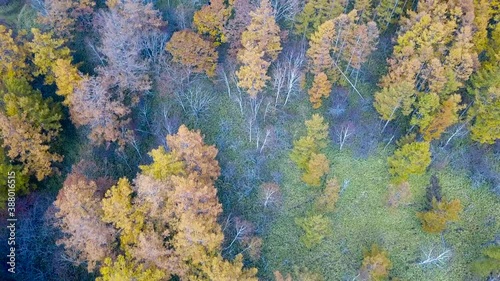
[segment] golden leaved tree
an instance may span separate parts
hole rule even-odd
[[[231,15],[232,9],[232,1],[230,1],[229,5],[225,5],[226,0],[212,0],[209,5],[202,6],[201,10],[195,12],[193,18],[193,23],[196,29],[199,34],[207,34],[215,44],[217,46],[223,43],[227,42],[227,32],[225,26],[228,20]]]
[[[473,46],[474,29],[471,18],[474,12],[470,5],[472,1],[453,2],[437,1],[421,1],[416,12],[410,11],[407,18],[402,19],[402,27],[398,34],[397,42],[392,56],[389,60],[389,71],[381,80],[380,85],[382,89],[375,94],[375,107],[380,114],[382,119],[389,121],[399,116],[409,116],[411,125],[416,126],[426,141],[438,139],[445,130],[459,120],[458,113],[463,107],[460,103],[461,99],[458,93],[477,66],[477,55]]]
[[[204,72],[211,77],[215,75],[215,71],[217,64],[218,55],[212,42],[204,40],[199,34],[189,30],[183,30],[174,33],[171,39],[166,46],[166,50],[170,52],[173,57],[173,61],[193,69],[193,71],[199,73]]]
[[[328,142],[328,123],[324,123],[324,118],[318,114],[313,114],[311,119],[304,122],[307,128],[307,135],[301,137],[297,140],[294,141],[294,146],[290,154],[290,158],[303,171],[302,180],[310,186],[317,186],[321,185],[321,178],[329,172],[329,162],[325,155],[321,153],[321,150],[327,146]]]
[[[267,71],[272,61],[276,60],[277,57],[282,48],[280,41],[280,30],[274,19],[273,8],[268,0],[261,0],[259,8],[250,13],[252,20],[243,33],[241,38],[242,48],[238,54],[238,59],[241,64],[240,68],[236,73],[238,80],[238,85],[247,91],[251,97],[255,98],[260,91],[265,87],[266,81],[271,78],[267,75]]]
[[[167,142],[171,151],[160,148],[150,152],[154,162],[140,167],[142,171],[132,182],[125,178],[120,179],[116,184],[108,190],[101,201],[102,211],[96,211],[102,222],[112,226],[117,236],[119,248],[100,260],[101,267],[99,280],[166,280],[175,275],[182,280],[229,280],[256,281],[256,269],[244,269],[241,254],[232,261],[226,260],[221,256],[221,251],[224,235],[217,221],[223,209],[217,198],[217,191],[213,184],[221,172],[216,158],[217,150],[214,146],[205,145],[199,131],[190,131],[184,125],[179,128],[178,134],[167,136]],[[90,233],[68,231],[67,227],[61,228],[68,237],[63,243],[68,249]],[[60,213],[59,219],[63,221],[69,217],[66,213]],[[64,187],[64,192],[68,192],[68,188]],[[76,217],[79,213],[72,212]]]

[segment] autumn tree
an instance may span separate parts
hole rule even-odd
[[[409,116],[411,125],[416,126],[427,141],[439,138],[444,131],[459,120],[458,115],[463,106],[459,104],[461,100],[458,92],[469,78],[473,71],[477,69],[477,55],[472,45],[473,31],[472,20],[474,11],[466,1],[460,3],[436,1],[424,1],[419,3],[417,11],[408,11],[408,17],[402,20],[402,25],[392,57],[388,60],[389,66],[389,71],[380,81],[381,90],[375,94],[375,107],[384,120],[390,121],[399,116]]]
[[[329,162],[327,158],[324,154],[320,154],[312,153],[306,167],[305,171],[302,176],[302,181],[307,184],[311,186],[320,186],[322,177],[327,174],[330,170],[329,166]]]
[[[11,163],[8,158],[4,150],[5,149],[0,149],[0,172],[4,175],[8,175],[13,172],[15,173],[15,192],[16,196],[20,196],[28,194],[32,186],[29,183],[29,176],[22,172],[22,167],[23,166]],[[0,185],[4,187],[0,191],[0,203],[1,204],[0,210],[1,210],[7,207],[8,195],[9,189],[8,180],[8,176],[3,176],[5,177],[0,178]]]
[[[109,257],[105,259],[103,265],[100,269],[101,276],[96,278],[97,281],[105,281],[126,280],[149,281],[157,281],[164,280],[165,274],[161,271],[157,269],[151,268],[146,268],[142,265],[137,265],[132,261],[132,257],[128,256],[119,255],[114,261]]]
[[[392,264],[386,252],[382,250],[374,243],[369,251],[365,252],[363,261],[362,262],[362,266],[360,270],[359,275],[360,280],[372,281],[386,280],[389,274],[390,269],[392,268]]]
[[[306,217],[300,218],[295,218],[295,223],[302,229],[303,233],[300,240],[306,248],[312,248],[317,245],[325,238],[331,235],[332,231],[332,224],[330,220],[322,215],[314,215]]]
[[[260,91],[265,87],[266,81],[271,78],[267,75],[267,71],[270,65],[277,57],[282,48],[279,35],[280,30],[274,19],[273,9],[270,4],[269,0],[261,0],[259,8],[250,13],[251,17],[251,21],[242,34],[241,39],[242,48],[238,53],[238,60],[241,64],[240,68],[236,73],[238,80],[238,85],[247,91],[251,97],[255,98]]]
[[[88,179],[73,168],[73,172],[67,176],[54,204],[57,209],[55,216],[57,220],[55,224],[61,229],[64,234],[62,238],[57,241],[58,245],[64,245],[67,254],[78,263],[86,263],[89,271],[93,271],[104,259],[112,254],[114,238],[117,234],[116,230],[111,227],[102,221],[103,213],[100,203],[103,196],[103,190],[99,190],[96,182]]]
[[[16,78],[14,73],[11,72],[5,76],[0,84],[0,97],[3,101],[0,110],[0,130],[3,140],[2,145],[6,150],[9,158],[23,164],[23,173],[30,175],[34,175],[40,181],[53,172],[52,163],[62,161],[62,157],[52,151],[50,146],[57,138],[61,129],[60,121],[62,117],[61,108],[50,99],[44,99],[40,91],[34,90],[28,82],[26,78],[22,77]]]
[[[329,141],[328,136],[328,131],[329,125],[320,114],[313,114],[310,119],[305,121],[307,132],[307,136],[311,137],[314,141],[315,145],[320,149],[324,148],[328,145]]]
[[[308,0],[305,5],[301,13],[297,15],[295,27],[295,33],[299,35],[305,35],[309,38],[310,35],[322,24],[328,20],[332,19],[343,13],[349,1],[339,0]]]
[[[174,154],[177,154],[178,159],[182,160],[185,164],[187,173],[193,173],[197,174],[199,180],[210,183],[216,180],[220,174],[220,168],[217,161],[215,158],[218,152],[214,145],[210,146],[204,144],[203,137],[199,131],[191,131],[185,126],[181,126],[176,134],[174,135],[167,136],[167,141],[168,145]]]
[[[411,142],[403,145],[394,152],[394,155],[388,158],[389,167],[389,171],[392,176],[395,183],[401,183],[407,180],[410,175],[417,175],[422,174],[425,172],[431,161],[430,144],[427,142]]]
[[[95,144],[101,144],[106,141],[117,142],[124,145],[129,135],[123,135],[123,129],[130,123],[130,108],[125,105],[122,101],[123,97],[115,96],[112,90],[114,85],[113,81],[110,81],[107,76],[99,76],[95,77],[84,77],[79,87],[77,87],[72,98],[72,105],[70,109],[71,118],[77,127],[84,126],[89,126],[91,130],[89,137]]]
[[[328,78],[324,72],[320,72],[319,74],[315,75],[312,87],[309,89],[308,93],[310,97],[309,98],[310,102],[311,102],[314,109],[320,108],[322,104],[322,98],[328,98],[330,94],[332,85],[328,80]]]
[[[475,48],[478,54],[487,49],[488,45],[488,29],[490,21],[493,19],[495,12],[494,4],[487,0],[474,0],[474,25],[476,30],[474,36],[473,40]]]
[[[166,46],[166,50],[172,54],[174,62],[180,63],[185,66],[192,68],[194,72],[198,72],[199,73],[204,72],[211,77],[215,75],[215,71],[217,64],[218,55],[213,44],[213,43],[206,41],[197,34],[188,30],[182,30],[174,33],[170,41]]]
[[[64,46],[66,40],[53,38],[53,32],[43,33],[34,27],[31,31],[33,35],[33,40],[27,44],[34,56],[33,61],[37,68],[36,72],[34,72],[34,76],[44,75],[45,84],[52,84],[55,79],[54,74],[52,69],[55,61],[58,59],[66,59],[70,58],[70,49]]]
[[[231,2],[227,6],[224,0],[217,0],[209,2],[211,3],[202,7],[201,10],[194,12],[193,23],[198,33],[204,35],[204,34],[208,35],[215,44],[217,46],[223,43],[227,42],[227,34],[226,25],[228,20],[231,15],[232,9]]]
[[[275,279],[275,281],[292,281],[292,278],[289,273],[285,276],[284,276],[278,271],[274,271],[274,274],[273,272]]]
[[[488,46],[486,52],[487,59],[483,62],[481,68],[471,79],[471,85],[468,90],[474,97],[474,103],[469,113],[470,118],[472,119],[471,134],[472,139],[481,143],[492,144],[498,139],[500,139],[500,56],[497,54],[500,47],[500,25],[497,24],[491,34],[491,38],[488,42]]]
[[[493,144],[496,140],[500,139],[500,87],[495,88],[490,88],[485,92],[477,92],[475,107],[473,108],[475,116],[474,124],[471,129],[472,137],[473,139],[482,143]]]
[[[440,233],[445,230],[448,222],[454,222],[459,220],[459,213],[461,212],[462,208],[460,200],[456,199],[449,201],[442,200],[438,202],[436,198],[433,198],[432,203],[432,209],[428,211],[422,212],[417,213],[417,217],[421,219],[423,230],[430,233]]]
[[[308,70],[313,74],[317,75],[325,71],[330,71],[333,64],[333,60],[331,54],[332,44],[334,43],[335,35],[335,23],[333,20],[329,20],[324,23],[320,25],[316,31],[312,34],[309,43],[309,48],[306,54],[308,58]]]
[[[482,251],[483,256],[472,264],[472,271],[476,274],[482,277],[487,277],[492,275],[494,276],[500,274],[500,246],[496,245],[488,247]]]
[[[304,136],[294,141],[294,145],[293,149],[290,154],[290,159],[295,162],[296,165],[301,169],[305,169],[312,153],[317,150],[315,143],[313,138],[309,136]]]
[[[340,78],[343,77],[354,86],[358,78],[361,65],[365,62],[372,51],[376,49],[376,44],[379,34],[376,24],[372,21],[365,23],[359,20],[359,11],[353,10],[347,14],[341,14],[333,19],[328,20],[318,26],[316,31],[311,35],[307,55],[309,63],[308,68],[309,72],[315,75],[313,85],[313,89],[317,83],[318,75],[322,72],[328,76],[330,83],[343,82]],[[349,76],[354,73],[356,81],[354,83],[350,82]],[[317,106],[315,102],[313,102],[313,106]],[[311,93],[318,92],[316,90]]]
[[[164,147],[160,147],[152,150],[149,154],[153,161],[150,165],[143,165],[139,166],[142,171],[142,173],[149,176],[159,180],[166,180],[173,175],[181,175],[185,174],[184,162],[178,159],[177,156],[166,152]]]
[[[251,22],[252,18],[250,13],[258,8],[254,1],[250,0],[233,0],[233,15],[228,21],[226,30],[227,32],[227,37],[229,44],[229,53],[231,56],[236,58],[239,51],[243,47],[242,44],[241,37],[247,26],[249,26]]]
[[[358,11],[360,19],[364,22],[368,22],[368,21],[372,20],[373,16],[373,4],[372,6],[373,1],[371,0],[357,0],[353,2],[355,3],[353,8]],[[382,3],[379,3],[379,7],[380,5]]]
[[[398,207],[402,205],[407,205],[411,202],[412,194],[409,183],[408,182],[404,182],[400,184],[390,184],[388,188],[388,202],[389,207]]]
[[[330,213],[334,211],[335,207],[340,195],[340,184],[336,178],[332,178],[327,180],[326,185],[322,193],[315,201],[314,206],[316,210],[321,211],[326,213]]]
[[[307,129],[307,135],[300,138],[294,142],[294,147],[290,155],[290,159],[295,162],[300,169],[304,171],[302,178],[304,182],[312,186],[319,186],[321,182],[321,178],[327,173],[329,172],[329,162],[325,155],[320,153],[322,149],[326,147],[328,143],[328,124],[324,122],[324,118],[318,114],[313,114],[311,119],[305,121]]]
[[[56,94],[65,97],[64,104],[68,106],[72,106],[72,94],[76,91],[80,84],[83,78],[76,67],[72,64],[70,59],[60,59],[62,58],[56,60],[52,68],[57,88]]]
[[[46,84],[56,84],[58,89],[55,92],[65,98],[64,102],[66,105],[70,105],[73,92],[78,87],[81,77],[76,66],[72,64],[72,56],[69,48],[65,46],[65,39],[60,39],[54,38],[53,32],[44,33],[37,29],[32,29],[33,38],[32,41],[27,43],[29,50],[33,55],[33,62],[36,67],[36,71],[32,74],[36,76],[42,75]]]
[[[27,47],[25,46],[25,42],[22,37],[13,35],[13,31],[4,25],[0,24],[0,76],[2,77],[11,71],[19,75],[25,72],[27,67],[26,61],[28,53]]]
[[[95,1],[91,0],[46,0],[39,14],[38,21],[48,29],[54,32],[58,38],[65,38],[69,39],[74,36],[74,32],[80,30],[88,28],[91,24],[93,9],[95,5]]]
[[[154,162],[140,167],[142,171],[133,182],[123,178],[114,186],[106,192],[106,196],[102,201],[104,222],[112,224],[119,232],[120,250],[126,254],[119,256],[117,260],[105,259],[105,267],[100,269],[104,279],[113,272],[119,276],[134,276],[140,272],[149,272],[146,278],[157,278],[164,279],[174,275],[183,280],[215,280],[219,278],[226,280],[255,280],[256,269],[243,269],[242,256],[238,255],[234,261],[225,260],[221,254],[221,248],[224,237],[222,230],[217,220],[223,209],[217,198],[214,182],[221,172],[215,157],[217,153],[216,147],[205,145],[200,132],[188,130],[185,126],[181,126],[177,134],[168,136],[167,141],[170,151],[160,148],[152,151],[151,155]],[[256,246],[249,239],[247,246]],[[163,172],[159,167],[166,167]]]
[[[324,118],[318,114],[313,114],[311,119],[305,121],[307,129],[307,135],[300,138],[294,142],[294,148],[290,154],[290,158],[297,164],[299,168],[306,169],[308,163],[310,158],[313,153],[318,153],[321,149],[325,148],[328,142],[328,123],[324,123]]]
[[[107,3],[111,6],[108,11],[102,11],[96,15],[96,24],[99,41],[97,47],[91,44],[92,52],[96,54],[97,58],[102,64],[95,69],[97,76],[83,78],[79,83],[71,99],[72,106],[70,107],[71,119],[78,126],[88,126],[92,132],[88,135],[94,143],[100,144],[106,142],[117,142],[121,147],[125,145],[133,133],[130,129],[130,114],[133,108],[139,101],[143,93],[151,88],[151,84],[147,74],[148,64],[142,55],[143,40],[149,34],[156,30],[164,24],[159,16],[159,12],[153,9],[151,3],[147,4],[131,0],[125,0],[114,3]]]

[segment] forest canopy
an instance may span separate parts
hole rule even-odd
[[[222,281],[245,280],[302,281],[343,280],[500,280],[500,0],[119,0],[0,0],[0,207],[3,265],[0,280],[165,280]]]

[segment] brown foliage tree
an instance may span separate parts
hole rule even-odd
[[[38,21],[56,34],[60,38],[64,38],[71,39],[74,35],[74,31],[77,30],[87,29],[91,24],[92,17],[95,4],[95,0],[44,0],[44,6],[39,14]]]
[[[104,213],[103,220],[114,225],[120,233],[120,248],[134,258],[130,267],[143,268],[155,272],[159,270],[168,278],[173,274],[184,280],[217,280],[223,276],[227,280],[255,280],[255,269],[246,270],[242,268],[241,255],[231,262],[223,259],[220,252],[224,237],[222,230],[217,220],[222,211],[221,205],[218,201],[214,181],[219,175],[220,168],[215,157],[217,153],[215,147],[205,145],[199,132],[188,130],[185,126],[181,126],[178,133],[167,137],[170,153],[161,148],[153,151],[154,161],[159,161],[165,165],[175,165],[168,173],[157,173],[157,163],[140,167],[144,174],[139,174],[133,183],[123,178],[106,193],[106,197],[102,202]],[[247,246],[257,249],[258,241],[248,239]],[[103,278],[109,273],[105,269]],[[176,165],[181,161],[184,165]]]
[[[233,0],[233,12],[234,16],[228,20],[227,29],[226,29],[228,40],[230,44],[230,48],[229,53],[232,57],[236,57],[239,50],[243,48],[241,40],[241,37],[247,26],[249,26],[252,19],[251,12],[257,9],[257,7],[252,0]]]
[[[335,210],[336,202],[338,201],[340,193],[340,184],[336,178],[330,178],[327,182],[325,187],[321,195],[315,200],[315,204],[314,206],[316,210],[323,212],[330,213]]]
[[[417,217],[421,219],[423,230],[430,233],[440,233],[445,230],[448,222],[459,221],[459,214],[462,210],[462,206],[460,200],[456,199],[449,201],[439,201],[435,198],[433,198],[432,203],[432,209],[426,212],[417,213]]]
[[[91,130],[89,136],[95,143],[112,142],[117,142],[123,147],[132,134],[129,128],[131,108],[137,104],[143,92],[149,90],[151,86],[146,72],[148,68],[147,62],[141,55],[143,41],[146,35],[156,30],[164,24],[161,19],[158,12],[152,8],[152,4],[146,4],[131,0],[126,0],[115,3],[108,11],[101,11],[96,18],[100,44],[94,51],[103,65],[96,68],[97,76],[89,78],[85,77],[75,91],[72,98],[71,117],[76,126],[88,125]]]
[[[64,237],[57,241],[58,244],[63,244],[68,255],[78,263],[87,263],[88,271],[93,271],[95,267],[107,257],[112,255],[113,242],[117,234],[116,230],[102,221],[103,212],[100,205],[100,201],[103,196],[103,191],[98,188],[96,182],[88,179],[77,171],[74,166],[72,173],[68,175],[58,195],[54,205],[58,210],[55,216],[57,218],[56,225],[64,233]]]
[[[199,73],[204,72],[211,77],[215,75],[215,71],[217,64],[218,55],[213,44],[210,42],[206,41],[197,34],[188,30],[182,30],[174,33],[170,41],[166,46],[166,50],[172,54],[174,62],[180,63],[193,69],[193,71]]]

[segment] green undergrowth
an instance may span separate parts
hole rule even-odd
[[[328,217],[332,220],[333,234],[311,250],[306,248],[299,241],[301,231],[294,221],[294,217],[301,217],[312,213],[312,200],[320,194],[318,189],[308,187],[300,181],[300,173],[285,153],[279,162],[280,169],[285,175],[282,187],[284,202],[264,240],[263,256],[268,263],[266,272],[260,272],[272,281],[272,271],[278,270],[284,273],[292,272],[294,266],[301,268],[305,267],[322,274],[325,280],[352,280],[360,267],[364,249],[375,243],[387,251],[393,265],[390,275],[405,280],[471,280],[470,265],[473,260],[480,256],[482,245],[494,239],[495,234],[500,232],[500,200],[491,193],[487,186],[475,189],[471,188],[470,181],[466,176],[448,171],[443,171],[438,173],[444,197],[451,199],[460,199],[464,208],[460,222],[450,224],[442,236],[424,233],[415,214],[423,209],[425,198],[425,188],[429,182],[430,173],[409,179],[412,196],[409,204],[395,208],[387,205],[389,178],[386,161],[388,154],[380,152],[365,159],[355,158],[351,152],[328,149],[327,154],[331,162],[331,172],[329,177],[336,176],[343,187],[336,207],[336,211]],[[445,263],[440,265],[422,266],[418,264],[432,248],[434,254],[449,248],[451,256]]]

